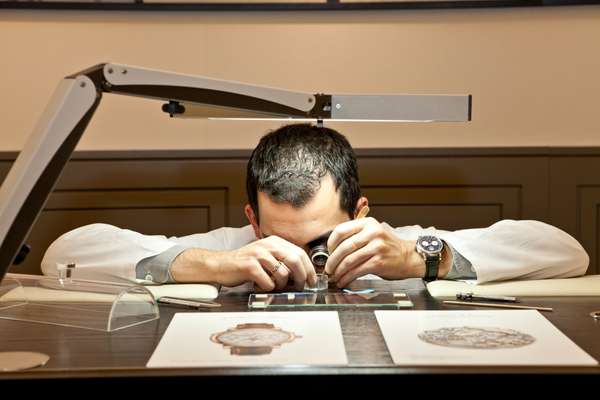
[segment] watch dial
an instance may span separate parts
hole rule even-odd
[[[443,246],[441,240],[434,236],[421,236],[418,240],[419,246],[424,250],[429,253],[436,253],[442,250]]]
[[[262,328],[250,328],[246,329],[239,329],[222,333],[218,336],[218,340],[222,343],[229,346],[246,347],[254,347],[275,346],[286,342],[291,338],[291,334],[287,332],[276,329]]]

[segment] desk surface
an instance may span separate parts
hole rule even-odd
[[[269,376],[273,375],[294,376],[416,375],[441,374],[521,374],[600,375],[600,367],[400,367],[394,366],[372,310],[339,310],[341,324],[349,365],[342,367],[308,367],[286,368],[269,367],[253,368],[198,368],[176,369],[146,369],[145,365],[167,327],[174,313],[187,311],[181,308],[160,306],[161,320],[111,333],[107,333],[71,328],[6,320],[0,319],[0,351],[36,351],[48,354],[50,359],[46,366],[28,371],[15,373],[0,373],[0,380],[71,378],[83,378],[87,379],[135,377],[150,378],[189,378],[227,376]],[[590,311],[600,310],[600,296],[596,297],[528,298],[526,303],[552,307],[555,311],[541,313],[591,356],[600,361],[600,323],[589,316]],[[464,309],[474,310],[480,308],[444,305],[429,295],[419,279],[393,282],[381,281],[370,281],[368,286],[388,290],[405,290],[411,297],[417,310]],[[247,311],[247,294],[229,293],[217,299],[225,306],[218,311]]]

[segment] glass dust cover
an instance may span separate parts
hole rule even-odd
[[[57,277],[15,274],[7,274],[0,284],[0,318],[88,329],[111,332],[158,319],[159,311],[155,300],[151,293],[144,287],[123,279],[103,274],[87,275],[85,279],[61,276]]]

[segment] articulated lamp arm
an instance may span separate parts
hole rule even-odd
[[[163,110],[172,116],[185,117],[306,119],[319,120],[420,121],[467,121],[471,119],[471,95],[340,95],[303,93],[236,82],[114,64],[100,64],[67,77],[60,82],[44,112],[0,188],[0,281],[13,262],[36,219],[99,104],[103,93],[110,93],[164,100]]]

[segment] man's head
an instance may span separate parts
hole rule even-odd
[[[338,224],[353,218],[359,209],[367,203],[366,199],[360,196],[360,191],[356,159],[351,146],[344,136],[332,129],[305,124],[295,124],[282,127],[262,137],[252,154],[248,163],[246,184],[249,203],[245,210],[258,238],[271,235],[277,235],[305,249],[308,242],[331,230]]]

